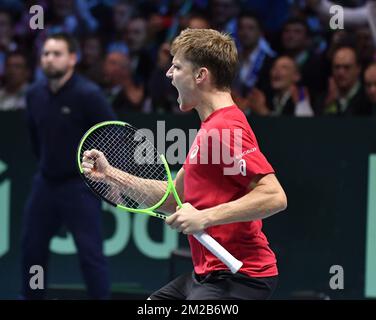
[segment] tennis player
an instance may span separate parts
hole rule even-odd
[[[151,295],[150,300],[170,299],[189,300],[208,299],[212,300],[225,299],[266,299],[270,298],[277,284],[278,272],[275,255],[268,245],[268,241],[262,230],[262,220],[287,208],[287,201],[285,193],[277,179],[273,169],[260,150],[255,136],[244,114],[235,104],[231,96],[230,87],[236,72],[238,57],[236,47],[231,37],[211,29],[185,29],[174,41],[171,48],[173,58],[172,65],[166,74],[178,91],[178,101],[181,111],[185,112],[195,109],[201,120],[201,127],[182,167],[179,171],[174,182],[179,195],[184,202],[183,208],[177,209],[172,197],[163,207],[164,211],[172,213],[165,222],[173,228],[188,235],[194,268],[193,272],[179,277]],[[204,230],[244,264],[237,274],[232,274],[222,262],[213,255],[190,234]],[[86,174],[105,176],[111,170],[107,170],[109,165],[103,154],[96,151],[87,151],[82,165]],[[222,157],[227,148],[233,159],[232,163]],[[96,167],[94,171],[90,157],[96,157]]]

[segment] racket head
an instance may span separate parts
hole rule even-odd
[[[159,218],[166,219],[165,215],[155,212],[163,203],[167,198],[172,189],[176,198],[177,195],[172,180],[169,168],[164,156],[157,151],[153,144],[142,131],[125,122],[119,121],[106,121],[97,124],[88,130],[82,138],[79,144],[77,152],[77,164],[81,175],[85,182],[94,193],[101,198],[112,205],[136,213],[145,213]],[[83,153],[87,150],[94,149],[102,152],[111,166],[139,178],[155,180],[164,182],[163,187],[160,191],[163,197],[156,199],[151,199],[151,195],[147,195],[147,190],[144,190],[138,194],[125,186],[121,188],[112,186],[104,180],[97,182],[84,173],[82,166]],[[180,199],[176,201],[180,203]]]

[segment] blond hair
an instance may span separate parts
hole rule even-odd
[[[171,53],[174,57],[177,54],[181,55],[193,64],[195,68],[205,67],[212,73],[214,84],[218,89],[229,89],[236,74],[238,62],[238,56],[236,47],[232,38],[227,34],[222,33],[212,29],[189,29],[189,28],[182,31],[174,40],[171,47]]]

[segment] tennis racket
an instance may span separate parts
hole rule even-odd
[[[86,183],[94,193],[112,205],[130,212],[147,215],[165,220],[167,216],[158,211],[168,197],[172,193],[179,207],[182,208],[182,203],[175,188],[167,162],[164,156],[158,153],[153,144],[147,139],[145,134],[127,123],[118,121],[108,121],[99,123],[88,130],[81,140],[78,148],[77,157],[78,168]],[[200,232],[192,235],[235,274],[243,264],[234,257],[214,239],[205,232]],[[93,167],[89,174],[82,165],[82,159],[88,155]]]

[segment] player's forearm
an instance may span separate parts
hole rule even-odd
[[[286,196],[282,189],[278,188],[274,189],[260,187],[255,189],[246,195],[236,200],[213,207],[202,211],[205,217],[205,227],[231,223],[257,220],[266,218],[276,213],[286,209],[287,205],[287,201]]]
[[[167,181],[161,181],[148,179],[144,179],[133,175],[113,167],[110,167],[106,172],[106,182],[117,188],[122,192],[126,194],[133,199],[132,194],[142,195],[151,205],[157,203],[163,196],[167,188]]]

